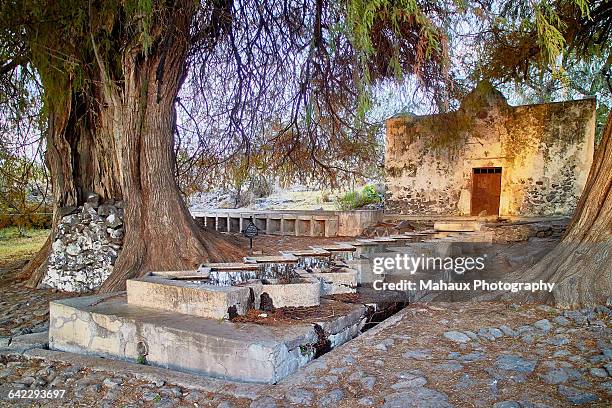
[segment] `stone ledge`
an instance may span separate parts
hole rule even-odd
[[[48,331],[33,333],[5,338],[8,340],[0,344],[0,353],[13,354],[22,354],[28,350],[38,348],[48,348]]]
[[[310,274],[304,272],[299,274],[302,282],[298,283],[278,284],[264,284],[261,289],[262,293],[267,293],[273,301],[273,305],[277,308],[288,307],[304,307],[317,306],[320,304],[321,286],[320,282]]]
[[[146,276],[141,278],[127,280],[127,303],[137,306],[148,307],[179,313],[213,319],[220,319],[229,318],[229,309],[233,307],[238,315],[244,315],[249,307],[251,291],[248,287],[207,285],[202,283],[194,283],[187,281],[175,280],[154,276]]]
[[[218,393],[239,398],[255,399],[261,391],[268,389],[268,385],[256,384],[249,384],[206,377],[153,366],[136,364],[125,361],[107,359],[94,356],[61,351],[34,348],[27,351],[22,355],[27,359],[47,361],[85,367],[95,372],[110,372],[116,375],[122,375],[133,376],[137,379],[153,383],[168,383],[191,390],[205,392]]]
[[[320,339],[314,324],[299,323],[283,326],[264,326],[247,323],[234,323],[169,312],[158,309],[140,307],[128,304],[123,293],[58,300],[50,303],[50,317],[49,346],[54,350],[93,355],[131,361],[145,360],[149,364],[169,369],[207,375],[223,379],[262,383],[275,383],[298,369],[314,358],[314,354],[302,352],[312,348]],[[343,343],[356,335],[361,327],[365,308],[361,305],[354,305],[350,313],[322,322],[327,336],[334,336],[333,346]]]
[[[473,232],[480,231],[482,227],[482,222],[478,221],[469,221],[438,221],[434,223],[434,228],[436,231],[449,232]]]
[[[219,378],[251,382],[274,383],[308,362],[310,357],[301,355],[300,346],[316,343],[317,335],[313,326],[296,324],[289,328],[277,327],[264,327],[252,324],[237,324],[168,312],[158,309],[139,307],[127,304],[124,298],[113,298],[102,300],[97,296],[51,301],[49,343],[51,349],[97,355],[132,361],[140,360],[144,356],[149,364],[167,368],[208,375]]]

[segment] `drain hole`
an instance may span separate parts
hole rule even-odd
[[[409,302],[392,302],[387,304],[380,308],[375,308],[374,306],[368,305],[368,310],[366,313],[366,323],[361,330],[362,333],[374,327],[380,323],[394,315],[409,305]]]
[[[272,298],[270,297],[268,293],[265,292],[261,294],[260,299],[260,310],[268,312],[272,312],[276,310],[274,306]]]
[[[254,291],[252,287],[249,287],[249,301],[247,306],[247,310],[254,309],[255,307],[255,295]]]
[[[229,319],[232,319],[238,316],[237,308],[236,305],[233,305],[229,307],[228,310]]]
[[[313,326],[317,336],[317,342],[313,345],[315,353],[314,358],[317,358],[326,353],[332,350],[331,345],[331,341],[327,337],[326,333],[320,325],[316,324]]]
[[[146,343],[146,342],[141,340],[137,342],[136,347],[137,354],[140,356],[144,356],[148,355],[148,347]]]

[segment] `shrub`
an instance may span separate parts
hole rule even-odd
[[[362,192],[363,200],[367,203],[365,204],[374,203],[379,203],[381,200],[381,198],[374,186],[370,185],[366,185],[363,189]]]
[[[376,190],[374,186],[370,185],[366,185],[361,192],[357,191],[350,191],[338,197],[336,205],[341,210],[349,210],[361,208],[367,205],[379,203],[383,200],[381,196]]]

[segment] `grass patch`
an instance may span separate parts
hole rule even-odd
[[[50,233],[50,229],[22,229],[15,227],[8,227],[0,229],[0,265],[4,265],[11,262],[30,258],[42,247]]]

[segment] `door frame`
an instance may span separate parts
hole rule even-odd
[[[474,180],[476,174],[493,174],[497,173],[500,174],[500,191],[497,214],[487,214],[487,216],[492,216],[499,217],[501,210],[501,196],[502,190],[503,170],[503,166],[484,166],[480,167],[472,167],[471,172],[471,176],[472,180],[470,194],[470,215],[473,216],[474,198],[475,197],[474,190],[475,183]]]

